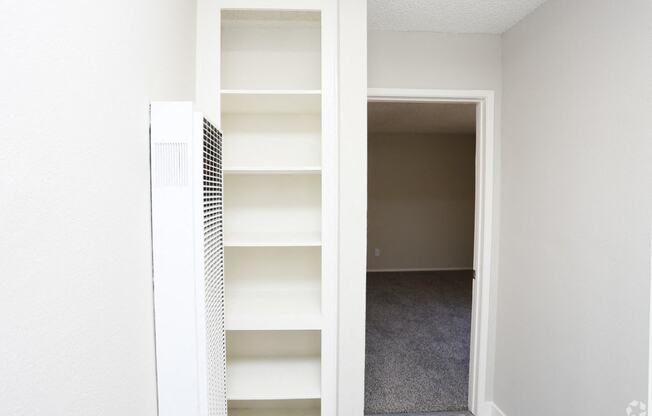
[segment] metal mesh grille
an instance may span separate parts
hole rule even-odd
[[[226,355],[224,301],[224,266],[223,239],[223,216],[222,191],[223,187],[222,166],[222,135],[209,121],[203,120],[203,199],[204,237],[204,258],[207,350],[208,374],[208,416],[221,416],[227,414],[226,399]]]

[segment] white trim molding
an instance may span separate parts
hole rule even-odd
[[[480,410],[477,414],[477,416],[506,416],[506,415],[494,402],[488,401],[489,402],[485,402],[480,406]]]
[[[494,280],[492,275],[493,209],[494,167],[494,145],[495,101],[494,92],[490,90],[443,90],[421,89],[377,89],[369,88],[368,93],[368,102],[410,102],[473,103],[477,104],[476,129],[476,188],[475,211],[474,252],[473,268],[476,272],[473,288],[473,307],[471,329],[471,344],[469,386],[469,408],[473,414],[485,416],[484,410],[489,398],[487,398],[489,349],[489,330],[491,306],[491,286]],[[493,408],[498,409],[494,404]]]
[[[465,267],[451,267],[429,268],[394,268],[372,269],[367,269],[367,273],[373,273],[396,272],[418,272],[451,271],[458,271],[473,270],[473,266],[469,266]]]
[[[648,397],[647,401],[648,407],[652,404],[652,224],[650,224],[650,283],[650,304],[649,315],[650,313],[649,322],[649,346],[648,375]]]

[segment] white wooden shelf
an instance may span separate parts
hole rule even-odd
[[[321,108],[321,90],[221,90],[221,100],[222,112],[226,114],[269,114],[288,113],[311,114],[319,113]]]
[[[317,89],[222,89],[221,92],[224,95],[299,95],[297,96],[306,95],[311,95],[316,96],[321,95],[321,90]]]
[[[250,232],[234,232],[225,235],[224,246],[227,247],[308,247],[321,246],[321,240],[320,233],[314,232],[289,232],[285,233],[277,232],[260,233]]]
[[[318,408],[298,409],[276,408],[230,409],[228,414],[231,416],[320,416],[320,409]]]
[[[313,399],[320,398],[320,357],[268,357],[262,358],[234,357],[229,360],[227,366],[227,399],[232,400],[273,400],[296,399]]]
[[[285,167],[286,168],[278,167],[237,167],[233,166],[233,167],[228,166],[223,168],[223,173],[227,175],[233,175],[237,174],[244,175],[280,175],[313,174],[321,174],[321,167],[317,166],[307,166]]]
[[[226,330],[321,330],[320,295],[319,287],[280,290],[276,289],[263,290],[257,289],[230,289],[227,284],[226,293]],[[273,287],[273,282],[270,282],[270,287]]]
[[[234,416],[320,416],[320,410],[317,406],[317,408],[300,409],[272,408],[237,409],[233,409],[229,410],[229,415]]]
[[[309,399],[307,400],[274,400],[232,401],[229,402],[229,416],[320,416],[320,399]]]

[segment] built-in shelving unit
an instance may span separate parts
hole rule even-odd
[[[322,391],[322,331],[324,327],[322,308],[322,224],[323,220],[322,117],[322,70],[321,15],[320,11],[223,9],[221,13],[221,74],[220,91],[221,125],[224,135],[224,225],[227,352],[227,396],[230,414],[238,416],[316,416],[320,414]]]

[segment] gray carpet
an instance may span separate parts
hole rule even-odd
[[[395,413],[391,414],[373,415],[369,416],[473,416],[473,414],[467,411],[455,411],[453,412],[439,412],[417,413]]]
[[[367,273],[366,357],[365,382],[365,414],[419,413],[453,411],[463,415],[467,407],[472,287],[472,271],[457,271],[453,272]]]

